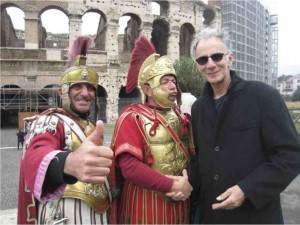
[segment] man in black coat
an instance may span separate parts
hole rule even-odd
[[[256,81],[246,81],[238,77],[231,67],[234,57],[230,50],[229,36],[225,30],[206,28],[198,36],[194,42],[192,49],[199,70],[207,82],[202,96],[193,104],[191,113],[194,137],[197,154],[192,160],[189,172],[190,181],[194,189],[192,201],[199,203],[200,211],[196,217],[201,219],[197,223],[230,224],[262,224],[271,223],[276,224],[283,223],[283,219],[280,201],[280,194],[300,172],[300,145],[297,133],[285,104],[277,90],[266,84]]]

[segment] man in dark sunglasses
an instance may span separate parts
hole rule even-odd
[[[194,190],[191,199],[196,206],[191,209],[197,209],[194,218],[201,218],[194,223],[226,224],[262,224],[269,223],[278,224],[283,223],[283,219],[280,198],[280,194],[300,172],[300,145],[298,136],[286,106],[276,89],[266,84],[256,81],[246,81],[237,76],[236,72],[231,69],[234,57],[230,49],[229,36],[225,30],[206,28],[198,35],[193,44],[192,51],[197,67],[206,81],[204,92],[193,105],[191,111],[194,141],[197,155],[190,160],[189,177]]]

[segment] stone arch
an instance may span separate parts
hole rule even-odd
[[[68,17],[69,17],[69,14],[66,9],[60,6],[52,4],[49,4],[42,8],[41,9],[38,14],[39,19],[40,18],[42,14],[51,9],[55,9],[61,11]]]
[[[138,38],[140,34],[141,21],[140,17],[135,14],[130,13],[126,13],[121,17],[125,16],[130,17],[127,22],[127,26],[125,28],[124,33],[122,47],[123,45],[123,52],[127,52],[131,53],[134,47],[135,43],[135,42]]]
[[[38,15],[39,21],[38,20],[39,33],[38,38],[39,36],[39,48],[64,48],[62,49],[68,48],[69,44],[69,34],[68,36],[69,31],[65,34],[59,34],[51,33],[47,30],[43,24],[42,18],[42,14],[43,14],[50,10],[57,10],[64,14],[69,21],[69,15],[67,11],[63,8],[59,6],[55,5],[47,5],[39,11]]]
[[[44,106],[46,107],[44,108],[55,107],[60,107],[60,101],[61,103],[60,97],[58,94],[58,90],[60,86],[57,84],[50,84],[45,86],[39,91],[39,95],[38,97],[39,101],[39,105]]]
[[[202,21],[197,21],[206,7],[206,4],[198,4],[197,2],[183,1],[173,4],[170,0],[136,1],[117,1],[113,0],[103,1],[82,1],[78,4],[73,1],[59,1],[55,0],[41,1],[19,1],[11,1],[9,2],[15,3],[25,12],[26,36],[24,49],[8,48],[3,48],[3,71],[5,84],[14,82],[10,81],[10,75],[13,80],[19,80],[16,84],[20,84],[22,91],[28,92],[22,88],[34,89],[40,91],[45,85],[56,82],[65,68],[65,56],[67,53],[67,48],[57,49],[39,48],[39,35],[38,22],[40,14],[44,11],[50,9],[58,9],[69,17],[69,39],[68,46],[80,33],[82,13],[93,11],[104,13],[103,18],[103,24],[104,30],[100,32],[107,39],[99,42],[104,45],[96,47],[97,50],[90,49],[88,55],[88,64],[101,72],[101,78],[99,83],[107,90],[108,96],[105,100],[107,103],[106,114],[108,123],[113,123],[117,117],[118,113],[118,104],[121,85],[126,86],[126,79],[130,58],[130,51],[125,53],[129,56],[125,62],[120,55],[123,54],[123,38],[118,33],[118,22],[121,15],[130,15],[135,16],[142,21],[140,34],[142,33],[151,38],[152,27],[154,30],[152,37],[155,40],[154,36],[162,27],[164,34],[163,44],[159,38],[156,44],[157,51],[162,55],[168,53],[171,59],[175,60],[179,58],[180,29],[183,23],[188,22],[194,25],[195,29],[203,26]],[[152,14],[150,10],[150,3],[155,2],[160,6],[160,10],[159,14]],[[198,10],[194,13],[190,13],[193,7]],[[31,61],[36,62],[37,66],[32,65],[26,66],[28,64],[32,64]],[[1,6],[8,2],[0,1]],[[122,95],[121,103],[126,95]]]
[[[180,44],[179,42],[180,48],[180,57],[183,56],[190,56],[190,50],[191,44],[195,34],[195,30],[191,23],[185,23],[181,26],[180,31]]]
[[[18,122],[18,114],[19,110],[18,108],[14,108],[13,105],[20,105],[21,103],[22,96],[21,95],[22,90],[20,86],[12,84],[6,84],[1,87],[1,95],[0,99],[1,107],[1,127],[4,126],[17,126]]]
[[[83,15],[83,17],[86,13],[90,13],[90,12],[94,13],[98,13],[100,16],[100,17],[97,30],[95,36],[91,38],[94,39],[95,46],[93,47],[97,50],[105,51],[106,34],[107,30],[107,18],[105,14],[100,10],[96,9],[88,9]]]
[[[119,116],[124,107],[125,107],[130,104],[136,103],[140,103],[142,101],[141,94],[141,90],[137,87],[130,92],[131,93],[126,93],[126,86],[121,86],[121,88],[119,94],[118,110]]]
[[[0,13],[1,19],[1,47],[24,47],[24,38],[24,32],[20,31],[17,31],[12,22],[12,20],[6,9],[9,7],[15,7],[22,11],[25,15],[24,11],[16,4],[12,3],[4,3],[6,4],[1,4],[1,15]]]
[[[151,40],[155,47],[157,53],[161,55],[162,56],[167,54],[168,38],[169,40],[170,30],[170,25],[166,20],[162,19],[157,19],[153,21],[153,29],[151,35]]]
[[[9,104],[12,100],[16,99],[15,100],[19,101],[18,96],[18,95],[22,89],[21,88],[19,85],[11,84],[6,84],[1,87],[1,106],[4,102],[4,104]]]
[[[167,1],[163,1],[157,0],[159,1],[152,1],[160,5],[160,16],[162,16],[167,17],[167,16],[169,9],[170,6],[168,5],[171,4]]]
[[[151,8],[152,14],[160,16],[161,14],[161,7],[159,3],[152,1],[151,4]],[[156,12],[156,9],[158,6],[159,12]]]

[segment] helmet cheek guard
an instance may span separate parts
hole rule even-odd
[[[149,83],[153,91],[156,104],[163,108],[171,108],[175,106],[175,102],[169,100],[169,94],[165,91],[161,89],[160,85],[160,81],[163,76],[168,75],[173,75],[176,79],[176,74],[171,59],[166,56],[161,57],[157,54],[151,54],[145,61],[142,65],[139,74],[139,83],[142,88],[146,83]],[[179,93],[178,85],[177,89]]]

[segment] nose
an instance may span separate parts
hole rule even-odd
[[[208,61],[206,65],[207,68],[210,68],[216,66],[216,64],[211,58],[210,56],[208,59]]]
[[[169,87],[171,88],[169,89],[173,89],[172,90],[177,88],[176,83],[175,83],[172,81],[168,82],[171,83]]]
[[[89,91],[86,85],[82,85],[81,88],[81,94],[84,95],[88,95]]]

